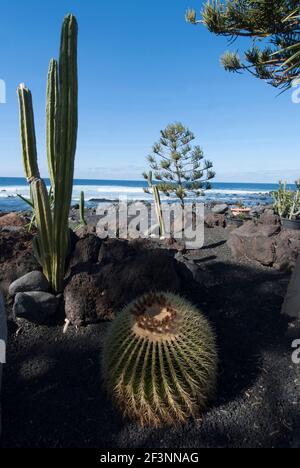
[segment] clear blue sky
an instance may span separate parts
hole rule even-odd
[[[44,131],[45,120],[44,116],[46,76],[49,59],[58,54],[60,26],[64,15],[71,11],[77,16],[80,28],[79,44],[80,124],[75,176],[83,178],[139,178],[146,165],[145,159],[152,145],[159,138],[159,130],[172,121],[181,121],[194,132],[207,157],[213,160],[219,181],[275,181],[280,177],[290,179],[300,176],[299,148],[300,144],[300,105],[293,105],[290,92],[276,98],[277,91],[264,83],[249,76],[232,75],[225,72],[220,65],[219,58],[223,50],[227,48],[226,40],[210,34],[202,27],[196,28],[184,22],[185,8],[192,6],[200,8],[202,2],[198,0],[114,0],[30,0],[22,1],[12,0],[1,4],[0,51],[1,62],[0,77],[7,84],[7,104],[0,104],[0,176],[23,176],[19,139],[17,99],[15,90],[20,82],[24,82],[33,91],[41,173],[46,174]]]

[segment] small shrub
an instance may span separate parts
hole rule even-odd
[[[286,183],[279,182],[279,186],[278,190],[273,192],[272,194],[274,201],[273,208],[274,206],[275,213],[279,215],[280,217],[292,220],[293,219],[299,219],[300,215],[300,180],[295,182],[296,186],[296,190],[288,190]]]

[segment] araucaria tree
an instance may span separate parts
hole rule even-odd
[[[238,37],[247,37],[251,39],[251,45],[244,53],[244,58],[240,57],[239,53],[230,51],[225,53],[222,58],[222,62],[226,70],[233,72],[247,71],[258,78],[266,80],[275,87],[289,88],[294,80],[299,77],[300,71],[300,0],[230,0],[226,1],[210,0],[205,5],[202,11],[202,18],[198,20],[195,10],[187,10],[186,19],[193,24],[202,23],[212,32],[218,35],[229,37],[232,43]]]
[[[238,53],[228,52],[222,57],[223,66],[229,71],[234,72],[248,71],[258,78],[268,81],[271,85],[285,89],[290,88],[295,80],[300,78],[300,0],[209,0],[202,10],[202,19],[198,20],[195,10],[188,10],[186,14],[186,20],[194,24],[202,23],[212,32],[218,35],[227,36],[233,40],[239,37],[250,37],[253,42],[251,47],[244,54],[244,63]],[[299,319],[299,308],[300,300],[298,283],[300,275],[300,256],[297,262],[283,308],[283,313],[295,318]]]
[[[203,195],[204,191],[210,189],[211,185],[210,181],[214,178],[215,174],[212,169],[212,162],[204,159],[204,155],[202,149],[198,146],[192,147],[191,143],[195,138],[194,134],[180,123],[175,123],[167,126],[161,133],[161,137],[158,143],[153,146],[152,153],[148,157],[151,169],[153,170],[157,185],[158,190],[168,196],[176,196],[180,201],[182,207],[184,207],[184,201],[186,197],[195,197]]]

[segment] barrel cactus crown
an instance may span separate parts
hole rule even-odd
[[[111,325],[106,338],[103,355],[103,376],[106,389],[123,415],[136,420],[143,425],[161,426],[182,423],[190,417],[198,416],[214,393],[217,373],[217,356],[215,335],[207,319],[189,302],[178,296],[165,293],[150,293],[132,302],[120,313]]]

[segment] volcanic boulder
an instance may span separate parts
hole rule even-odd
[[[181,293],[185,273],[181,270],[185,267],[176,261],[172,253],[158,248],[148,248],[141,242],[131,242],[119,240],[108,240],[102,242],[97,261],[94,256],[88,262],[78,263],[73,267],[67,280],[64,293],[66,318],[76,325],[82,325],[103,320],[110,320],[129,302],[135,298],[149,291],[165,291]],[[83,242],[91,243],[91,239],[87,239]]]

